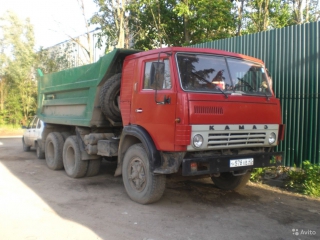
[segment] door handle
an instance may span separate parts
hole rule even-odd
[[[143,111],[143,110],[139,108],[140,109],[136,109],[135,112],[138,113],[142,113]]]

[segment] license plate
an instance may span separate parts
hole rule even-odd
[[[246,159],[242,159],[230,160],[230,167],[237,167],[248,166],[252,166],[254,162],[254,159],[252,158],[248,158]]]

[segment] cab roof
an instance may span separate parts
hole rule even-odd
[[[184,47],[168,47],[166,48],[162,48],[135,53],[131,55],[127,56],[127,59],[132,59],[145,56],[162,53],[170,53],[182,52],[199,53],[212,54],[238,58],[247,60],[252,61],[263,64],[263,61],[257,58],[237,53],[222,50],[206,48],[202,48]]]

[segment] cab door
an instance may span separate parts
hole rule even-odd
[[[149,132],[158,150],[167,151],[174,151],[175,114],[176,110],[176,93],[174,90],[174,83],[171,63],[169,58],[161,58],[158,60],[157,56],[153,59],[143,60],[139,60],[138,67],[141,71],[136,76],[134,84],[134,90],[131,108],[132,117],[131,122],[134,124],[141,126]],[[152,62],[158,62],[160,59],[164,66],[164,75],[159,77],[156,82],[152,78]]]

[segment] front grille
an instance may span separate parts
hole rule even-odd
[[[230,132],[228,133],[212,133],[208,134],[208,147],[225,147],[230,146],[234,147],[239,146],[253,146],[264,145],[264,144],[266,137],[266,133],[264,132],[243,132],[239,133],[235,132]]]

